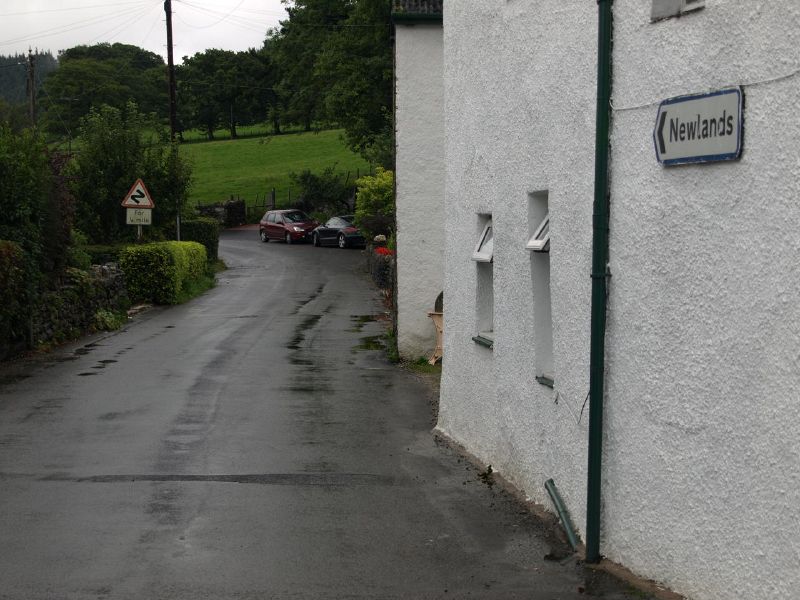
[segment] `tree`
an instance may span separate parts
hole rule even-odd
[[[27,105],[27,79],[28,75],[27,68],[28,56],[24,54],[17,54],[8,56],[0,56],[0,98],[12,105]],[[46,78],[47,74],[57,69],[58,63],[50,52],[41,52],[35,51],[33,55],[35,66],[35,76],[37,91],[42,81]]]
[[[285,103],[284,120],[301,123],[310,130],[314,121],[337,123],[343,127],[348,146],[372,162],[391,167],[393,154],[392,94],[393,71],[390,14],[390,3],[383,0],[295,0],[287,10],[289,17],[268,40],[272,45],[281,74],[279,93]]]
[[[16,242],[25,256],[27,288],[30,293],[48,279],[57,279],[64,271],[75,203],[67,190],[62,176],[64,156],[49,152],[41,136],[31,130],[15,133],[6,127],[0,125],[0,189],[5,190],[0,196],[0,239]]]
[[[81,151],[71,163],[72,190],[77,202],[77,226],[94,243],[112,243],[130,235],[130,230],[125,223],[124,212],[120,206],[125,195],[137,178],[143,178],[156,204],[153,216],[154,227],[170,228],[178,212],[185,205],[191,180],[191,168],[180,156],[176,144],[170,143],[168,134],[162,125],[151,117],[143,115],[135,104],[129,103],[123,110],[110,106],[94,107],[83,121],[80,131]]]
[[[45,145],[41,137],[29,130],[16,134],[6,127],[0,127],[0,186],[4,192],[0,196],[0,239],[16,242],[20,245],[28,257],[36,263],[41,271],[43,252],[42,242],[41,219],[46,210],[47,202],[52,186],[52,176],[49,168]]]
[[[316,77],[325,81],[325,105],[328,117],[334,119],[344,127],[346,141],[351,148],[372,162],[391,168],[393,152],[392,86],[393,72],[390,17],[391,11],[390,3],[383,0],[355,0],[352,11],[340,29],[326,41],[325,47],[316,66]]]
[[[144,113],[153,112],[166,120],[168,108],[164,61],[159,55],[131,45],[115,43],[89,46],[79,46],[66,50],[59,55],[59,68],[48,76],[44,82],[40,105],[44,108],[43,125],[50,133],[70,135],[80,127],[81,120],[92,108],[107,105],[122,109],[131,101],[136,103]]]
[[[281,22],[281,29],[273,35],[272,44],[276,59],[281,69],[279,92],[285,101],[285,121],[300,123],[307,130],[311,130],[313,122],[325,118],[324,106],[327,78],[320,76],[318,65],[329,39],[336,34],[338,28],[349,16],[351,4],[350,0],[295,0],[287,9],[289,20]]]
[[[188,120],[185,126],[201,128],[209,140],[213,139],[215,129],[221,124],[227,125],[233,139],[237,137],[236,127],[238,110],[246,88],[242,83],[244,77],[241,57],[234,52],[214,49],[210,49],[190,57],[184,57],[183,63],[177,70],[179,103],[186,107],[185,115]]]
[[[351,211],[350,204],[353,194],[353,185],[347,181],[349,176],[336,171],[334,165],[325,168],[321,174],[314,174],[309,170],[305,170],[298,174],[292,172],[291,179],[300,189],[299,195],[294,207],[309,213],[321,213],[328,216]]]

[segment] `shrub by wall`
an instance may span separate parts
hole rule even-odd
[[[367,239],[372,239],[376,234],[390,235],[394,229],[395,213],[394,190],[394,172],[378,167],[374,176],[363,176],[356,181],[357,187],[355,215],[355,225],[365,233]]]
[[[206,247],[207,258],[209,262],[216,261],[218,257],[219,233],[219,222],[213,218],[207,217],[201,217],[194,219],[189,219],[181,221],[181,239],[185,241],[194,241],[202,244]]]
[[[149,301],[159,304],[174,304],[179,302],[181,293],[185,286],[193,280],[199,280],[206,272],[207,259],[205,247],[199,242],[160,242],[128,247],[120,253],[119,264],[125,274],[128,292],[133,300],[142,301]]]
[[[28,296],[27,272],[29,266],[24,253],[20,246],[12,241],[0,240],[0,359],[6,354],[15,343],[26,338],[26,326],[29,316],[28,304],[26,300]]]

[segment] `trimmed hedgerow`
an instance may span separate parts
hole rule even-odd
[[[159,304],[175,304],[181,301],[181,294],[185,287],[195,281],[203,278],[206,272],[207,259],[205,246],[197,242],[173,242],[152,243],[138,246],[129,246],[120,253],[119,264],[125,275],[128,292],[132,299],[140,301],[149,301]]]
[[[209,217],[197,217],[199,218],[182,220],[181,225],[181,236],[182,240],[199,242],[205,246],[207,254],[207,258],[209,262],[217,261],[218,256],[219,234],[219,224],[217,220]]]

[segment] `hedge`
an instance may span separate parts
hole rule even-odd
[[[120,253],[119,264],[125,275],[129,295],[132,299],[140,301],[151,301],[158,304],[174,304],[179,302],[181,293],[190,281],[202,279],[206,271],[207,259],[205,246],[197,242],[172,242],[151,243],[138,246],[129,246]]]
[[[181,236],[182,240],[199,242],[205,246],[207,254],[207,258],[209,262],[216,261],[218,257],[219,233],[219,224],[217,220],[209,217],[199,217],[195,219],[182,220],[181,225]]]
[[[28,281],[29,262],[21,247],[15,242],[0,239],[0,354],[3,354],[2,347],[5,343],[11,343],[25,338],[25,328],[29,318],[29,304],[26,300],[29,292]]]

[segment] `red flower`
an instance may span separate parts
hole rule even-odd
[[[387,256],[391,256],[395,254],[396,253],[392,250],[388,248],[384,247],[379,247],[375,249],[375,253],[380,255]]]

